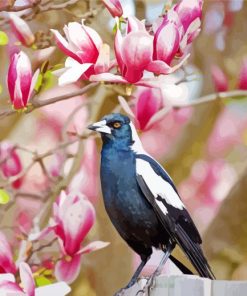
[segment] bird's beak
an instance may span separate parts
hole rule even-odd
[[[111,134],[111,130],[109,126],[106,125],[106,120],[102,120],[102,121],[97,122],[88,126],[87,128],[93,131],[94,131],[107,134]]]

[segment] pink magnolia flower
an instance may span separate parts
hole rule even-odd
[[[179,46],[180,41],[179,30],[177,24],[167,16],[168,17],[164,17],[163,21],[156,31],[154,37],[154,57],[153,55],[154,60],[160,60],[164,62],[169,65],[177,53]]]
[[[57,295],[61,296],[66,295],[71,291],[70,287],[65,283],[61,282],[37,288],[35,288],[35,283],[33,277],[32,271],[28,264],[24,262],[21,262],[19,267],[20,273],[20,277],[21,281],[20,285],[14,282],[15,281],[6,280],[2,280],[0,283],[0,288],[1,292],[6,293],[5,295],[31,296],[40,296],[53,295]]]
[[[50,173],[52,177],[56,177],[60,176],[63,165],[65,161],[65,157],[63,153],[62,154],[60,150],[53,155],[53,160],[49,169],[49,173]]]
[[[147,70],[157,74],[169,74],[177,70],[185,61],[189,55],[183,55],[185,54],[187,46],[193,41],[200,31],[202,7],[202,0],[189,0],[183,1],[183,0],[171,8],[163,18],[161,23],[159,18],[158,21],[154,23],[153,30],[154,28],[154,48],[153,61],[148,65]],[[178,64],[172,67],[170,65],[175,57],[180,57],[185,56]]]
[[[119,101],[122,107],[125,111],[135,122],[136,127],[141,130],[145,131],[151,128],[152,126],[163,118],[167,112],[167,108],[164,105],[164,99],[160,89],[154,88],[138,87],[137,91],[133,95],[134,99],[133,101],[134,105],[133,112],[123,97],[119,97]]]
[[[54,73],[62,74],[59,79],[59,85],[71,83],[76,81],[80,78],[87,79],[93,74],[95,74],[107,71],[110,67],[110,49],[108,45],[103,43],[101,38],[96,31],[85,25],[82,20],[82,24],[75,22],[70,23],[66,26],[64,28],[66,39],[56,30],[51,30],[54,34],[58,46],[68,57],[65,63],[65,69],[57,71]]]
[[[51,227],[59,238],[63,258],[55,265],[55,274],[58,280],[63,280],[68,283],[73,282],[79,274],[81,258],[82,255],[102,248],[108,245],[108,243],[97,241],[92,242],[86,246],[81,248],[81,244],[95,222],[95,211],[91,203],[80,193],[67,195],[63,192],[59,197],[56,203],[54,203],[54,220],[55,224]]]
[[[114,46],[115,48],[115,53],[119,69],[121,76],[110,73],[104,73],[96,75],[92,75],[90,78],[91,81],[107,81],[126,84],[131,83],[138,85],[145,85],[146,81],[142,79],[145,70],[147,66],[152,61],[153,49],[153,38],[146,30],[144,23],[140,21],[134,17],[130,17],[129,16],[125,34],[123,36],[122,34],[119,28],[118,28],[116,33]]]
[[[8,242],[5,236],[1,231],[0,234],[0,273],[11,273],[15,274],[16,272],[16,268],[15,263],[13,259],[13,256],[12,251]]]
[[[180,43],[180,50],[184,50],[185,46],[191,43],[197,36],[200,31],[201,20],[202,16],[202,9],[203,1],[201,0],[182,0],[177,4],[175,5],[174,9],[177,13],[181,24],[183,28],[182,35],[183,36],[181,40],[182,45],[182,47]]]
[[[13,31],[17,38],[23,45],[28,47],[30,46],[34,43],[35,39],[35,38],[30,28],[26,22],[15,13],[9,13],[10,24]]]
[[[243,62],[243,64],[240,71],[238,85],[238,89],[247,90],[247,58],[245,58]]]
[[[228,79],[227,77],[221,68],[216,65],[213,65],[211,68],[211,72],[212,78],[214,85],[216,91],[219,92],[223,92],[228,90]]]
[[[123,15],[123,11],[122,6],[119,0],[102,0],[102,1],[106,7],[113,17],[121,17]]]
[[[146,31],[144,23],[140,21],[134,17],[129,17],[126,32],[124,36],[121,35],[120,29],[118,29],[115,37],[115,52],[120,72],[123,78],[130,83],[135,83],[141,79],[143,75],[145,69],[152,59],[153,49],[152,45],[153,37]]]
[[[12,104],[15,109],[21,109],[26,107],[34,89],[39,73],[39,69],[32,75],[32,69],[30,61],[28,57],[25,53],[21,51],[21,52],[14,54],[11,60],[10,65],[8,70],[7,81],[10,98]]]
[[[164,105],[163,98],[160,89],[147,88],[143,88],[137,95],[138,95],[137,100],[134,111],[139,128],[142,130],[149,129],[151,120],[159,110],[163,109]]]
[[[18,175],[22,170],[22,166],[20,158],[13,145],[5,141],[0,144],[0,169],[5,177],[7,178]],[[12,183],[12,186],[16,189],[18,189],[22,184],[22,179],[20,178]]]

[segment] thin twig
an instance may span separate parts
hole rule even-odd
[[[229,98],[237,99],[247,97],[247,91],[243,90],[234,90],[232,91],[222,92],[210,94],[199,98],[195,100],[183,103],[178,103],[172,104],[173,108],[180,108],[193,106],[203,104],[219,99],[231,99]]]
[[[70,98],[85,94],[87,92],[95,87],[99,84],[98,82],[94,82],[92,83],[91,83],[81,89],[74,91],[75,92],[65,94],[60,96],[54,97],[44,100],[39,99],[39,97],[33,99],[32,104],[27,110],[22,113],[29,113],[36,109],[59,102],[65,100],[70,99]],[[16,110],[10,109],[8,110],[4,110],[0,112],[0,119],[10,115],[16,114],[17,112]],[[89,102],[90,101],[86,101],[85,104],[88,104]]]
[[[57,241],[57,237],[56,237],[48,243],[43,245],[41,245],[35,249],[32,250],[28,256],[25,261],[28,262],[34,254],[44,249],[53,245],[53,243]]]

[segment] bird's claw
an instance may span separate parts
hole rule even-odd
[[[140,291],[139,289],[135,295],[136,296],[144,296],[145,294],[143,293],[145,293],[144,289],[141,289]]]
[[[152,288],[153,290],[155,286],[155,274],[153,274],[148,280],[144,287],[143,288],[143,289],[138,291],[135,296],[149,296],[151,292]]]

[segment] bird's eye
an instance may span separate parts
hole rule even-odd
[[[112,125],[113,127],[117,129],[121,127],[121,123],[119,122],[114,122]]]

